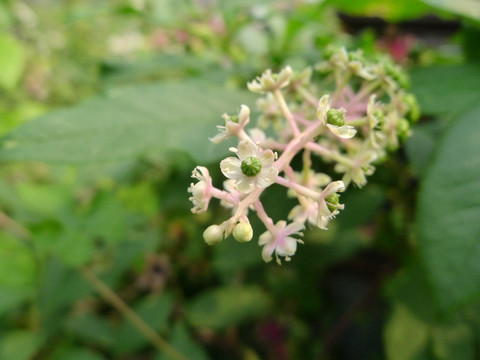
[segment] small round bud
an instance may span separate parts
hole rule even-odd
[[[216,225],[210,225],[203,233],[203,237],[206,243],[211,246],[220,243],[223,239],[223,230],[220,226]]]
[[[235,227],[233,231],[233,235],[236,240],[241,243],[250,241],[253,237],[253,230],[250,224],[246,222],[239,222]]]
[[[249,157],[242,161],[241,165],[241,169],[242,173],[248,177],[252,177],[255,176],[260,173],[261,169],[262,169],[262,165],[261,161],[257,158],[252,156],[253,157]]]
[[[344,114],[344,110],[342,109],[340,110],[336,109],[329,109],[326,114],[327,116],[327,123],[333,125],[341,127],[341,126],[345,125]]]
[[[420,115],[420,108],[418,103],[414,95],[409,93],[406,93],[403,98],[404,102],[408,107],[408,111],[406,115],[407,119],[411,121],[411,122],[415,122],[419,119]]]
[[[409,136],[410,132],[410,125],[408,121],[404,118],[400,118],[398,121],[397,125],[397,129],[399,137],[402,141],[406,139]]]

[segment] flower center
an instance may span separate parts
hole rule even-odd
[[[248,177],[252,177],[255,176],[260,173],[262,166],[262,165],[259,159],[255,157],[249,157],[242,161],[241,165],[241,169],[242,173]]]

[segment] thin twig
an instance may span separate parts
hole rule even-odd
[[[80,269],[80,271],[84,277],[101,296],[104,300],[108,302],[118,311],[146,338],[160,351],[165,353],[175,360],[187,360],[189,359],[179,352],[174,348],[155,331],[138,315],[110,288],[103,282],[90,270],[84,267]]]

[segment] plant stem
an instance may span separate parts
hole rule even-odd
[[[273,92],[273,94],[279,105],[282,112],[282,113],[287,120],[291,128],[292,132],[295,137],[299,135],[301,133],[300,132],[292,114],[288,106],[282,93],[279,89],[278,89]]]
[[[84,267],[79,269],[79,270],[83,276],[101,296],[106,301],[109,303],[127,319],[140,333],[148,339],[155,348],[160,351],[165,353],[173,359],[178,360],[188,360],[188,358],[183,355],[174,348],[155,331],[138,315],[110,288],[103,282],[90,270]]]

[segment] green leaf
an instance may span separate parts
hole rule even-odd
[[[42,338],[38,334],[31,332],[18,330],[11,332],[0,340],[0,359],[5,360],[28,360],[32,359],[34,354],[38,351],[42,342]]]
[[[460,359],[465,360],[472,360],[476,358],[475,353],[475,343],[472,331],[467,325],[459,323],[454,324],[438,326],[433,327],[432,334],[432,351],[435,356],[435,359],[440,360]]]
[[[36,273],[36,264],[32,249],[20,240],[0,233],[0,285],[4,285],[10,287],[24,289],[28,288],[35,283]]]
[[[420,253],[433,289],[434,295],[443,310],[465,303],[471,298],[480,296],[480,260],[480,224],[478,217],[480,210],[480,144],[480,106],[477,109],[460,118],[448,128],[443,139],[439,145],[433,161],[424,178],[419,195],[417,217]]]
[[[42,328],[47,332],[53,332],[57,330],[64,318],[66,311],[71,304],[77,300],[89,294],[92,290],[90,285],[81,276],[78,271],[67,267],[57,260],[52,260],[46,266],[45,270],[41,276],[38,303],[42,321]]]
[[[114,335],[113,330],[109,323],[104,319],[92,313],[87,313],[79,315],[75,315],[68,318],[65,323],[65,328],[68,333],[79,339],[98,345],[105,347],[109,347],[114,341]]]
[[[384,329],[384,336],[386,356],[387,360],[413,360],[427,346],[429,334],[429,325],[418,318],[405,306],[401,303],[397,303],[394,307],[393,311]]]
[[[62,348],[56,349],[54,353],[47,359],[50,360],[63,360],[67,359],[78,360],[102,360],[106,358],[97,353],[87,349],[76,348],[72,346],[67,346]]]
[[[453,1],[449,0],[421,0],[425,3],[438,8],[444,10],[460,15],[468,17],[473,19],[480,20],[480,3],[476,0],[457,0]]]
[[[13,90],[19,81],[24,69],[26,59],[24,50],[21,44],[14,38],[4,34],[0,34],[0,86],[1,86],[9,90]]]
[[[423,176],[426,170],[434,152],[437,143],[441,133],[444,129],[446,121],[433,121],[431,122],[416,124],[412,130],[412,135],[406,141],[404,145],[409,162],[416,174]]]
[[[249,287],[226,287],[207,291],[201,294],[192,300],[187,310],[187,318],[193,326],[201,328],[212,328],[218,330],[224,329],[232,325],[236,325],[243,321],[250,319],[263,313],[268,307],[269,300],[268,296],[256,287],[251,286]]]
[[[31,289],[27,288],[16,288],[8,287],[1,285],[0,288],[0,316],[15,308],[25,300],[30,297],[34,290],[34,288],[32,285]]]
[[[207,360],[209,359],[205,351],[199,344],[194,341],[188,331],[185,325],[181,322],[177,322],[174,326],[169,341],[170,345],[177,350],[183,355],[189,359],[202,360]],[[157,355],[157,360],[176,360],[164,353]]]
[[[438,66],[412,69],[410,73],[412,86],[412,90],[416,96],[421,108],[422,113],[432,115],[444,115],[452,117],[475,107],[480,101],[480,67],[473,65],[457,65],[453,66]]]
[[[224,147],[213,146],[207,139],[217,133],[216,125],[222,125],[221,114],[225,112],[234,113],[243,103],[251,105],[254,96],[246,92],[230,90],[221,86],[199,81],[179,81],[111,90],[107,95],[99,96],[72,108],[55,111],[23,125],[0,140],[0,159],[5,160],[33,160],[54,163],[94,163],[136,158],[149,152],[185,151],[198,161],[203,163],[216,160],[223,155]]]

